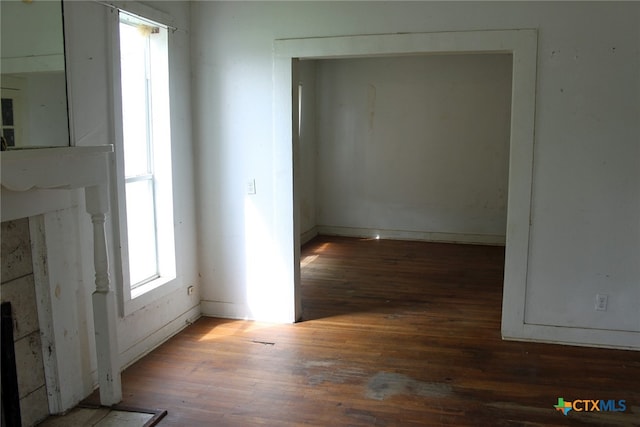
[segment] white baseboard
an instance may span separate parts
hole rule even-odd
[[[257,314],[251,310],[249,306],[243,303],[237,303],[203,300],[200,304],[202,317],[212,317],[228,319],[243,320],[252,320],[267,323],[284,324],[295,323],[294,312],[289,313],[284,310],[269,314]]]
[[[166,341],[197,320],[201,315],[199,306],[194,306],[177,318],[165,325],[142,340],[120,353],[120,359],[122,370],[131,365],[146,355]]]
[[[525,324],[518,330],[502,330],[502,339],[516,341],[526,341],[579,346],[608,348],[640,351],[640,332],[609,330],[555,326]]]
[[[449,233],[418,231],[396,230],[366,228],[346,227],[319,225],[315,227],[316,233],[322,235],[329,235],[355,237],[406,240],[414,240],[434,242],[451,243],[477,244],[486,245],[504,246],[507,238],[503,235],[468,234],[464,233]]]
[[[246,305],[227,302],[213,301],[201,300],[200,305],[202,316],[209,317],[215,317],[228,319],[245,320],[252,320],[249,308]]]
[[[301,234],[300,243],[302,245],[306,244],[308,242],[318,235],[318,230],[316,226],[315,226],[310,229],[306,231]]]

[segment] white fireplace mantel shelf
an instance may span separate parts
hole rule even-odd
[[[106,184],[108,179],[107,159],[109,153],[113,152],[113,145],[102,145],[104,146],[47,148],[6,151],[0,154],[2,167],[1,178],[2,188],[13,191],[24,191],[34,189],[65,189],[80,188]]]
[[[7,151],[0,153],[1,165],[1,184],[3,197],[20,194],[27,196],[27,201],[19,210],[25,217],[42,213],[32,208],[39,203],[30,203],[29,195],[42,193],[52,189],[84,189],[86,210],[91,216],[93,227],[95,282],[96,287],[93,293],[93,308],[100,397],[102,405],[109,406],[119,402],[122,396],[117,341],[116,307],[115,296],[110,283],[105,226],[106,215],[109,210],[109,161],[113,152],[113,145],[104,146],[47,148]],[[62,399],[54,397],[50,404],[50,408],[57,412],[68,409]],[[56,389],[64,383],[60,381],[49,390],[49,396],[59,393]],[[5,206],[2,210],[2,219],[6,221]],[[7,197],[10,201],[19,199]]]

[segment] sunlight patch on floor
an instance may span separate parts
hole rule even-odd
[[[247,320],[224,320],[221,324],[217,325],[207,333],[201,336],[198,340],[199,342],[226,338],[227,337],[243,335],[243,334],[267,328],[274,326],[275,324],[271,323]]]
[[[301,267],[304,267],[308,265],[317,259],[319,255],[315,254],[317,255],[309,255],[302,258],[304,259],[301,259]]]

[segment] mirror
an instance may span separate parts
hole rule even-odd
[[[69,127],[65,67],[62,1],[28,0],[3,1],[0,4],[1,26],[0,66],[1,106],[1,125],[3,150],[65,146],[69,145]]]

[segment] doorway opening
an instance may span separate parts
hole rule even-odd
[[[290,201],[279,206],[285,219],[279,226],[286,230],[283,240],[290,247],[286,252],[290,258],[292,287],[288,296],[293,306],[293,320],[299,319],[302,313],[300,286],[300,195],[296,187],[297,163],[296,131],[298,67],[299,60],[417,55],[484,53],[504,53],[513,55],[511,111],[511,123],[509,133],[509,161],[508,194],[502,318],[502,335],[506,338],[517,338],[523,336],[529,238],[529,221],[531,205],[537,45],[537,32],[533,30],[498,30],[453,32],[334,37],[328,38],[276,40],[274,48],[274,133],[278,158],[291,159],[290,163],[276,164],[277,169],[289,170],[291,181],[281,183],[282,194],[290,195]]]
[[[299,215],[302,245],[316,235],[505,246],[506,227],[512,60],[511,54],[450,54],[297,61],[298,86],[296,124],[298,173],[294,187],[299,189]],[[406,257],[375,253],[403,268]],[[321,253],[314,251],[315,255],[303,257],[302,274],[314,269],[309,259]],[[419,253],[430,245],[406,245],[402,250],[412,247]],[[302,320],[311,319],[310,314],[304,305]],[[420,275],[418,267],[410,263],[408,267]],[[388,245],[378,244],[383,253]],[[304,286],[303,299],[309,288]],[[431,249],[444,247],[432,244]],[[356,295],[350,290],[349,298]]]

